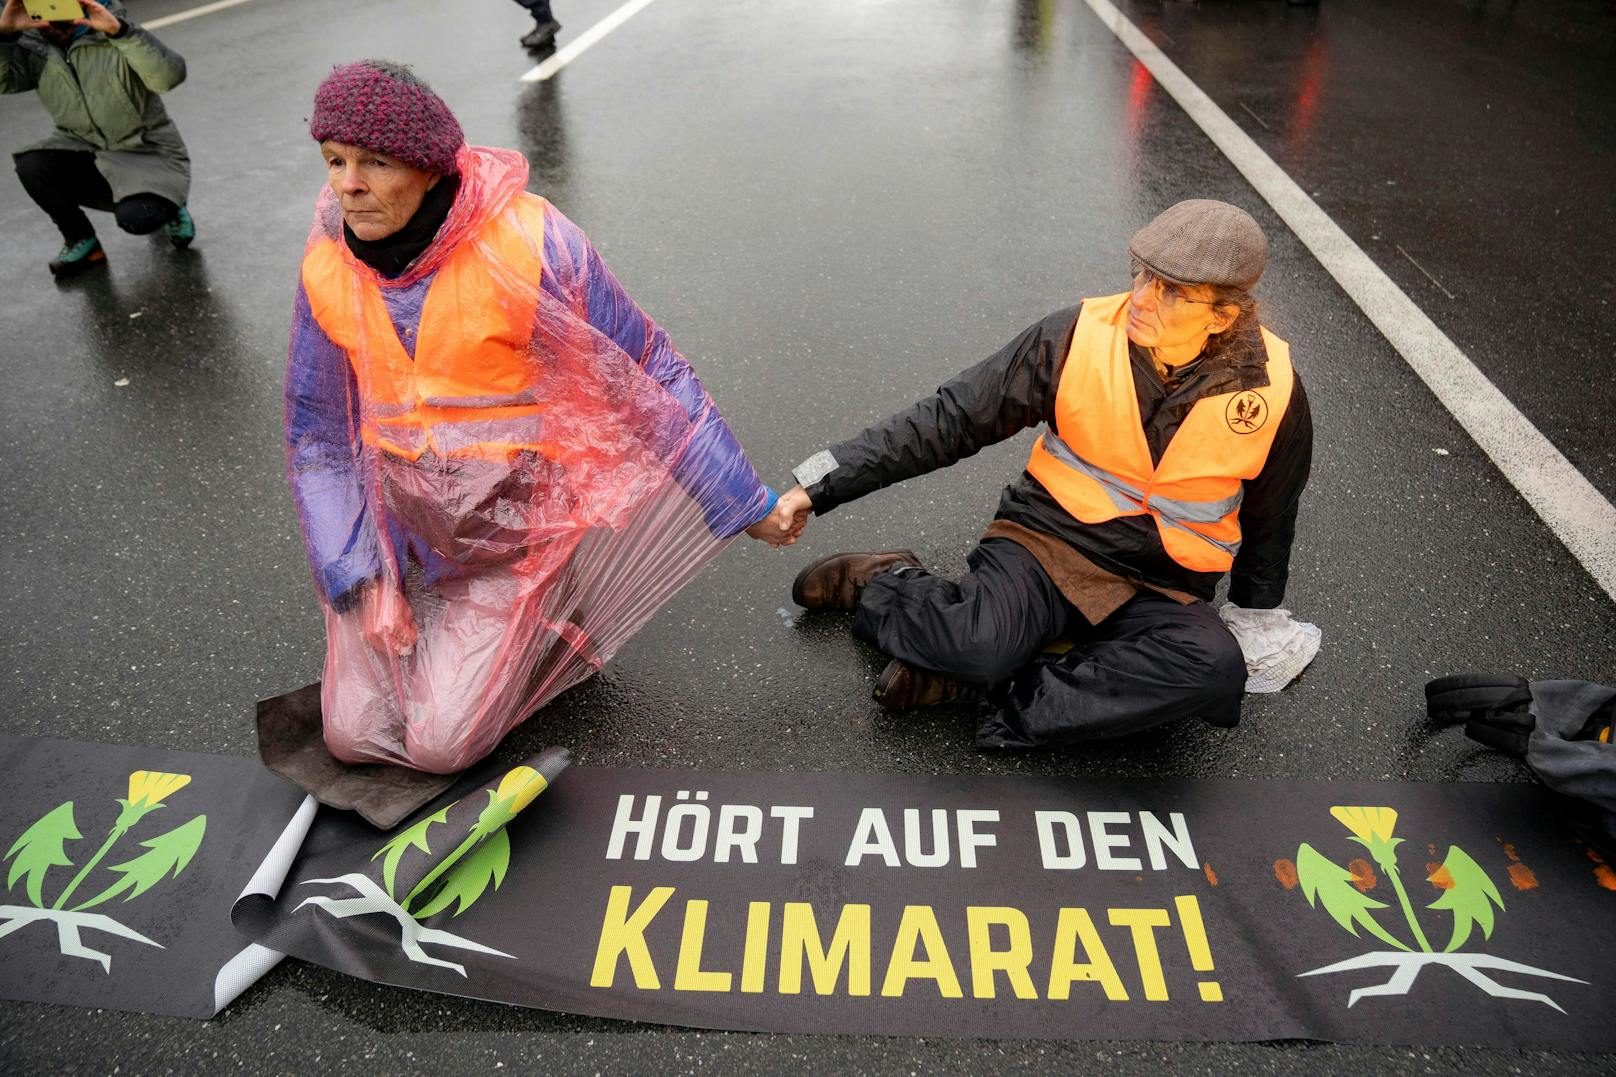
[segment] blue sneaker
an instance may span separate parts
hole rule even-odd
[[[194,221],[187,208],[182,206],[178,210],[174,217],[167,222],[162,229],[174,248],[183,249],[189,246],[196,234]]]
[[[93,236],[71,244],[65,244],[54,258],[48,264],[49,271],[57,278],[69,277],[99,265],[106,265],[106,255],[98,239]]]

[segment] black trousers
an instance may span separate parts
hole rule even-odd
[[[969,572],[957,582],[917,571],[879,573],[865,589],[853,619],[853,633],[900,660],[953,677],[985,691],[987,702],[976,733],[979,748],[1056,746],[1118,737],[1174,720],[1198,716],[1219,727],[1237,723],[1247,670],[1238,644],[1214,610],[1202,602],[1184,605],[1145,589],[1100,624],[1092,625],[1067,601],[1031,552],[1009,539],[988,539],[968,555]],[[1045,646],[1065,636],[1075,643],[1065,654],[1042,654]]]
[[[31,150],[15,156],[16,171],[26,191],[52,219],[69,245],[94,236],[94,228],[81,207],[112,212],[121,229],[136,234],[152,233],[174,217],[180,207],[169,200],[153,193],[135,193],[115,202],[109,184],[96,167],[94,154],[86,151],[56,150]]]

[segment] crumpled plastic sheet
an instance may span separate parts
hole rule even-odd
[[[521,190],[527,174],[500,151],[462,151],[462,192],[432,248],[399,279],[382,279],[342,250],[351,270],[396,293],[393,301],[421,303],[428,289],[417,286],[438,247],[477,242],[493,272],[502,302],[535,311],[524,385],[511,387],[533,402],[524,413],[542,415],[543,450],[434,445],[414,461],[377,447],[352,430],[353,472],[364,485],[362,510],[354,518],[311,520],[307,504],[299,503],[303,528],[351,529],[379,553],[381,587],[401,589],[418,628],[417,640],[408,655],[387,654],[367,642],[360,612],[326,603],[327,654],[322,699],[327,745],[343,761],[395,763],[436,772],[458,771],[489,752],[512,728],[556,696],[592,675],[739,531],[763,513],[764,501],[733,502],[736,488],[759,487],[744,456],[709,450],[703,427],[723,421],[693,378],[672,392],[576,310],[500,260],[476,235],[490,213],[553,208]],[[368,423],[376,419],[378,408],[348,379],[321,388]],[[309,244],[340,229],[339,207],[324,191]],[[583,291],[591,263],[548,267]],[[289,448],[289,470],[320,466],[294,446]],[[693,418],[675,391],[690,399],[690,382],[699,398]],[[355,355],[355,368],[375,357]]]
[[[1280,691],[1301,673],[1317,654],[1321,646],[1322,634],[1318,627],[1310,623],[1296,621],[1287,609],[1248,609],[1228,602],[1217,611],[1238,642],[1247,664],[1248,678],[1245,689],[1249,693],[1271,693]]]

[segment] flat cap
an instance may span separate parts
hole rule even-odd
[[[1234,205],[1211,199],[1192,199],[1176,203],[1134,234],[1129,245],[1130,255],[1158,276],[1178,284],[1213,284],[1249,289],[1257,283],[1266,268],[1267,240],[1261,228],[1248,213]]]

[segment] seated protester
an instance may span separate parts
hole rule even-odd
[[[21,0],[6,0],[0,19],[0,93],[35,91],[56,125],[52,136],[14,155],[17,173],[25,189],[60,229],[65,245],[47,265],[54,276],[65,277],[105,263],[106,255],[82,206],[112,213],[123,230],[140,235],[162,230],[174,248],[188,247],[196,233],[187,205],[191,168],[186,146],[158,96],[180,84],[186,75],[185,61],[145,30],[127,20],[122,3],[81,0],[84,17],[65,24],[29,18]]]
[[[1228,203],[1193,199],[1171,207],[1132,237],[1132,290],[1090,299],[1035,323],[1000,351],[889,420],[809,458],[794,472],[801,484],[782,497],[779,508],[799,531],[810,511],[821,514],[873,491],[949,465],[1029,427],[1047,423],[1022,476],[1004,491],[996,518],[968,558],[969,571],[958,583],[929,574],[909,551],[834,555],[809,565],[797,578],[792,597],[805,608],[854,610],[853,632],[894,658],[877,680],[876,698],[893,709],[984,695],[976,740],[980,747],[1033,747],[1111,738],[1191,715],[1223,727],[1237,723],[1246,671],[1241,648],[1208,601],[1227,572],[1232,603],[1269,610],[1283,600],[1299,498],[1310,469],[1312,429],[1307,399],[1284,342],[1260,326],[1250,291],[1266,267],[1267,241],[1252,217]],[[1074,643],[1064,654],[1042,653],[1062,637]]]
[[[324,158],[328,182],[317,203],[295,302],[286,391],[287,466],[316,586],[325,607],[328,644],[322,699],[325,745],[343,762],[386,762],[439,773],[459,771],[490,751],[511,728],[556,694],[589,676],[740,531],[782,545],[795,539],[771,512],[777,497],[762,483],[690,366],[613,277],[582,232],[544,199],[526,192],[528,162],[513,151],[467,146],[450,108],[405,66],[371,60],[337,67],[316,92],[310,128]]]

